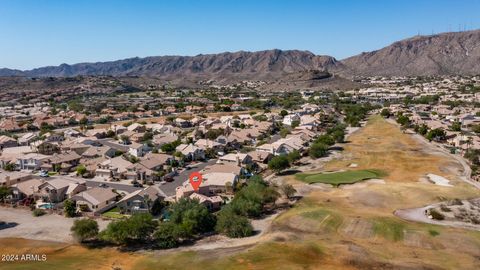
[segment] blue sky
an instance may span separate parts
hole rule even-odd
[[[480,29],[480,0],[369,0],[331,1],[313,0],[252,0],[232,1],[198,0],[194,1],[100,0],[0,0],[0,67],[29,69],[40,66],[114,60],[138,56],[169,55],[191,55],[243,50],[253,51],[276,48],[308,50],[314,53],[330,55],[340,59],[366,51],[378,49],[395,41],[421,33],[428,34],[449,31],[456,31],[460,28]]]

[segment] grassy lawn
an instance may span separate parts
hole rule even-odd
[[[120,208],[116,207],[102,214],[103,217],[114,219],[120,219],[125,218],[125,215],[121,214],[119,209]]]
[[[301,181],[305,182],[309,184],[316,183],[323,183],[330,184],[336,186],[343,184],[352,184],[359,181],[376,178],[383,176],[384,174],[383,172],[376,170],[355,170],[353,171],[348,171],[332,173],[326,173],[312,174],[302,173],[296,174],[296,178]]]

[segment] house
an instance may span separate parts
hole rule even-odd
[[[37,198],[41,198],[45,202],[56,203],[61,202],[68,198],[72,198],[72,196],[87,189],[85,180],[63,177],[55,177],[50,180],[46,181],[38,186],[38,191],[33,195]]]
[[[45,182],[44,180],[36,178],[35,178],[28,180],[12,185],[11,189],[12,193],[12,197],[14,201],[22,200],[22,199],[34,197],[33,196],[37,191],[38,193],[38,187]]]
[[[166,165],[171,164],[174,159],[174,157],[170,155],[166,154],[151,153],[147,153],[139,162],[139,164],[149,169],[154,171],[158,171],[163,170],[163,166]]]
[[[196,146],[204,150],[204,151],[208,149],[212,149],[216,152],[220,152],[223,151],[223,145],[215,141],[206,139],[199,139],[193,144]]]
[[[130,125],[127,128],[127,130],[133,132],[142,133],[146,131],[146,127],[143,125],[138,123],[134,123]]]
[[[263,151],[252,151],[247,153],[252,159],[252,161],[261,164],[266,164],[273,158],[273,154],[269,152]]]
[[[167,197],[164,192],[155,186],[150,186],[143,189],[135,191],[129,194],[124,197],[119,201],[118,201],[117,205],[122,213],[126,213],[130,214],[135,213],[149,212],[156,200],[163,201]]]
[[[37,141],[35,141],[30,144],[30,145],[32,149],[33,150],[39,153],[46,155],[51,155],[55,153],[59,153],[60,152],[60,148],[58,144],[53,142],[49,142],[41,140]]]
[[[97,177],[106,178],[104,179],[115,178],[121,178],[127,171],[127,169],[132,163],[120,156],[114,158],[105,160],[105,161],[99,164],[98,165],[98,169],[96,169],[95,174]]]
[[[107,134],[107,130],[105,129],[90,129],[89,131],[88,129],[85,135],[89,137],[96,137],[94,138],[100,139],[105,138]]]
[[[187,120],[180,118],[176,118],[174,122],[175,122],[175,125],[181,128],[187,128],[191,126],[191,122]]]
[[[129,154],[134,156],[137,157],[141,157],[145,155],[148,150],[148,148],[146,145],[134,142],[133,142],[129,145],[128,152]]]
[[[84,158],[91,159],[101,157],[108,157],[112,158],[115,157],[116,151],[116,150],[108,146],[99,146],[101,147],[94,146],[90,146],[80,155]]]
[[[19,137],[18,141],[20,145],[25,146],[27,146],[38,138],[38,137],[35,133],[29,132],[30,133],[26,133],[20,137]]]
[[[218,162],[223,163],[229,162],[240,166],[250,164],[252,163],[252,158],[250,155],[242,153],[231,153],[224,156],[220,157],[219,156]]]
[[[16,120],[12,118],[8,118],[10,119],[5,119],[0,122],[0,130],[1,130],[9,132],[13,132],[22,130],[22,129],[18,124]]]
[[[198,200],[199,203],[203,205],[210,211],[215,211],[220,209],[222,204],[223,204],[223,200],[222,197],[218,196],[208,196],[201,194],[197,193],[193,193],[188,197],[193,200]]]
[[[0,135],[0,150],[3,150],[4,148],[15,147],[18,145],[16,140],[10,137],[4,135]]]
[[[163,145],[177,141],[179,139],[176,135],[168,133],[164,133],[166,134],[160,134],[154,135],[152,142],[154,144],[157,146],[161,147]]]
[[[10,172],[8,171],[0,171],[0,186],[4,186],[9,187],[16,184],[30,179],[33,178],[33,175],[28,173],[21,172],[15,171]]]
[[[216,163],[205,167],[202,171],[203,174],[216,173],[232,173],[238,176],[242,175],[245,173],[245,169],[240,166],[239,166],[235,163],[228,162],[224,163]]]
[[[285,125],[293,126],[291,125],[295,122],[300,123],[300,118],[298,114],[289,114],[284,117],[282,123]]]
[[[80,211],[90,211],[96,213],[102,213],[114,207],[115,207],[118,194],[112,191],[114,190],[110,188],[95,187],[77,194],[71,198],[76,202],[77,206]]]
[[[28,153],[17,158],[16,163],[17,168],[21,170],[29,170],[33,171],[38,170],[40,169],[42,164],[50,158],[50,156],[45,155],[37,153]]]
[[[181,152],[185,158],[185,160],[193,161],[197,160],[201,160],[205,159],[205,151],[202,149],[192,144],[180,144],[180,145],[176,147],[176,151]]]
[[[77,154],[77,153],[73,151],[63,153],[59,154],[55,154],[46,160],[45,160],[44,164],[41,165],[41,168],[46,170],[53,171],[59,171],[68,172],[75,168],[79,163],[81,156]]]
[[[268,152],[274,155],[283,155],[288,154],[296,150],[297,151],[301,152],[305,149],[304,144],[307,142],[305,142],[298,136],[293,136],[295,137],[284,138],[270,144],[264,144],[256,147],[257,150],[260,151]]]
[[[175,196],[176,200],[184,197],[188,197],[195,193],[204,195],[209,197],[214,196],[219,193],[225,193],[229,187],[233,187],[238,181],[238,176],[232,173],[207,173],[203,175],[203,180],[197,191],[194,191],[189,181],[185,181],[182,185],[177,187]]]

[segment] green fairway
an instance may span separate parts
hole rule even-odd
[[[359,181],[381,177],[384,174],[380,171],[374,170],[355,170],[353,171],[348,171],[332,173],[324,173],[312,174],[302,173],[296,174],[296,178],[300,180],[309,184],[316,183],[323,183],[330,184],[336,186],[343,184],[352,184]]]

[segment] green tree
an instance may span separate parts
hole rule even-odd
[[[152,217],[150,214],[143,213],[141,214],[135,214],[128,218],[123,220],[114,221],[108,224],[107,228],[100,233],[101,238],[106,241],[113,243],[122,245],[129,244],[136,242],[144,242],[150,239],[158,224]]]
[[[290,164],[292,164],[301,159],[301,155],[299,151],[297,150],[295,150],[291,152],[287,155],[287,158]]]
[[[86,174],[87,173],[87,169],[84,165],[80,164],[82,165],[77,166],[76,171],[77,175],[82,176]]]
[[[75,220],[73,225],[70,229],[75,239],[80,242],[84,242],[88,240],[91,240],[95,239],[98,235],[99,231],[99,227],[97,221],[90,219],[78,219],[80,220]]]
[[[450,127],[452,131],[461,131],[461,123],[458,121],[456,121],[452,123],[451,127]]]
[[[14,171],[16,169],[16,165],[15,163],[7,162],[9,163],[5,164],[4,169],[6,171]]]
[[[279,156],[276,156],[271,159],[268,163],[268,168],[278,173],[290,167],[290,164],[288,159],[287,156],[283,155]]]
[[[381,113],[380,113],[382,117],[387,118],[391,116],[391,113],[389,109],[385,108],[383,109],[382,109]]]
[[[331,146],[335,144],[335,140],[333,136],[331,135],[326,134],[319,136],[315,141],[315,143],[320,143],[326,145]],[[343,141],[343,139],[340,140]],[[337,132],[339,131],[334,131]]]
[[[177,225],[180,230],[178,231],[177,236],[179,236],[187,238],[199,233],[203,233],[212,231],[215,225],[215,218],[208,210],[204,205],[199,203],[197,199],[182,198],[177,202],[173,204],[169,207],[170,217],[170,221]]]
[[[4,202],[7,197],[11,194],[11,192],[10,188],[9,188],[5,186],[0,186],[0,201],[3,202]]]
[[[437,128],[432,130],[431,130],[426,134],[426,138],[430,141],[442,141],[446,140],[446,132],[441,128]]]
[[[64,204],[64,213],[66,217],[74,217],[76,214],[76,207],[75,202],[69,199],[68,199],[66,200],[65,200],[63,204]]]
[[[310,157],[314,158],[314,159],[323,157],[327,155],[328,151],[328,146],[324,144],[320,143],[315,143],[313,144],[312,144],[309,150],[309,153]]]
[[[215,229],[218,233],[223,234],[227,236],[232,238],[236,238],[247,237],[253,235],[254,230],[250,222],[246,217],[235,214],[232,208],[227,205],[220,211],[217,217],[217,223]]]
[[[175,224],[171,222],[162,222],[164,223],[160,223],[157,229],[154,234],[154,238],[158,247],[164,249],[173,248],[178,246],[179,242],[179,238],[177,234],[177,229]]]
[[[281,110],[279,114],[280,116],[285,117],[287,114],[288,116],[288,111],[284,110]]]

